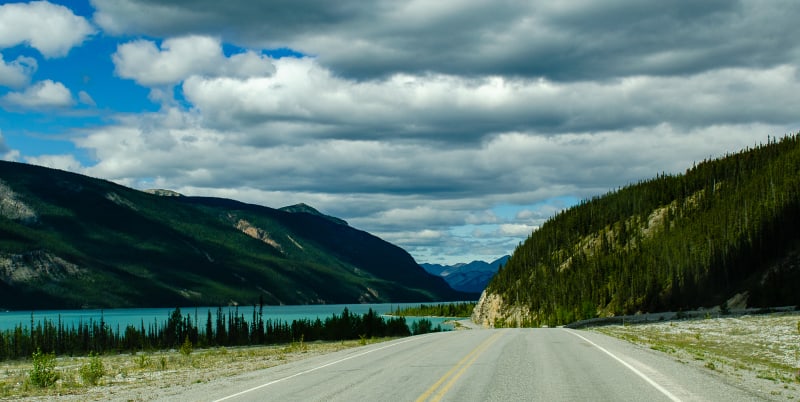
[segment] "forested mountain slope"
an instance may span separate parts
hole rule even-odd
[[[304,205],[287,207],[285,211],[223,199],[186,197],[167,191],[142,192],[105,181],[57,170],[11,162],[0,162],[0,308],[17,309],[42,308],[92,308],[255,304],[261,299],[268,304],[342,303],[455,300],[475,297],[452,291],[442,279],[426,273],[404,250]]]
[[[746,296],[748,306],[800,305],[800,144],[800,136],[792,136],[715,160],[703,161],[680,175],[664,175],[585,201],[554,216],[517,248],[505,266],[490,282],[473,318],[488,325],[556,325],[593,317],[694,308],[720,305],[736,294]]]

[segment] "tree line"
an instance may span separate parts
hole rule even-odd
[[[420,317],[424,316],[447,317],[470,317],[476,304],[475,302],[455,302],[457,303],[426,304],[421,304],[418,306],[410,306],[402,308],[398,307],[391,313],[395,316],[415,316]]]
[[[30,326],[19,324],[12,329],[0,331],[0,360],[28,358],[37,350],[63,355],[86,355],[90,353],[130,353],[145,350],[160,350],[177,348],[188,342],[197,347],[236,346],[278,344],[296,341],[335,341],[364,338],[383,337],[402,337],[437,330],[428,322],[414,325],[411,331],[404,317],[383,317],[371,309],[362,315],[353,314],[346,307],[341,314],[335,314],[324,319],[298,319],[291,321],[264,319],[262,305],[248,319],[236,309],[226,313],[219,307],[214,316],[209,309],[204,320],[196,315],[185,314],[178,308],[171,312],[166,321],[146,324],[142,319],[140,324],[114,329],[102,319],[65,325],[59,316],[56,320],[46,319],[34,323],[32,317]]]
[[[525,322],[504,324],[532,326],[565,324],[577,320],[603,316],[685,309],[721,304],[735,293],[748,292],[748,305],[756,307],[800,304],[800,271],[796,267],[800,254],[800,137],[796,134],[717,159],[704,161],[678,175],[664,174],[587,200],[552,217],[518,247],[488,286],[487,292],[501,295],[506,305],[526,308],[531,313]]]

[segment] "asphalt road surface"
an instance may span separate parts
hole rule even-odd
[[[199,385],[183,396],[188,400],[227,401],[533,401],[734,401],[761,400],[755,395],[707,371],[687,366],[657,352],[592,332],[556,328],[552,329],[510,329],[458,331],[418,336],[346,350],[214,382]]]

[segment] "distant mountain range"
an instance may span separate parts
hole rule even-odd
[[[475,261],[468,263],[462,263],[451,265],[446,265],[423,263],[419,265],[429,273],[442,277],[453,289],[464,292],[482,292],[491,279],[498,270],[500,266],[505,264],[510,256],[506,255],[494,261],[489,263],[482,261]]]
[[[323,214],[305,204],[276,209],[221,198],[189,197],[167,190],[138,191],[106,181],[63,171],[18,163],[0,161],[0,308],[14,309],[95,308],[253,304],[262,300],[267,304],[299,304],[395,302],[413,302],[473,299],[477,296],[453,291],[444,280],[421,269],[407,252],[366,232],[351,227],[343,220]]]

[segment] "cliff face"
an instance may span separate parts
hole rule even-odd
[[[521,306],[506,306],[503,300],[502,296],[484,291],[475,307],[471,318],[473,322],[487,328],[493,328],[497,324],[501,323],[506,326],[520,326],[524,323],[531,320],[531,312],[527,307]]]

